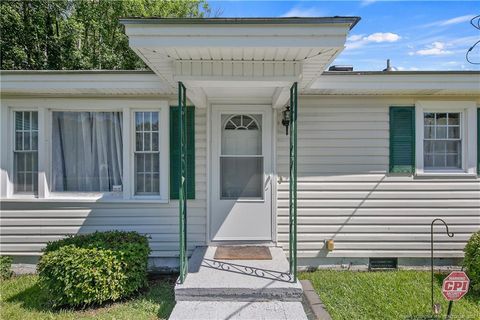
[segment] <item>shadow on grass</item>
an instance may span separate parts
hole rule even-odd
[[[51,312],[54,310],[48,298],[48,293],[40,287],[40,286],[37,282],[29,287],[22,291],[12,296],[5,300],[6,302],[19,303],[22,308],[30,311]]]
[[[167,319],[172,311],[175,304],[174,293],[174,288],[176,277],[172,276],[160,276],[162,277],[149,278],[147,287],[142,289],[136,294],[127,298],[113,302],[106,302],[100,305],[91,305],[84,308],[54,307],[47,291],[40,286],[37,282],[5,300],[7,302],[19,304],[24,310],[32,311],[59,314],[63,312],[74,312],[94,314],[100,311],[109,309],[122,304],[126,305],[133,310],[142,308],[142,302],[148,302],[158,306],[157,315],[160,319]]]

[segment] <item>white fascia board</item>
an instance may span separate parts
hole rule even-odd
[[[332,90],[336,89],[346,91],[359,92],[363,90],[377,90],[380,92],[383,90],[391,92],[396,90],[400,91],[409,90],[456,90],[475,91],[480,92],[480,86],[478,80],[478,74],[473,74],[469,75],[463,74],[445,74],[441,75],[433,74],[427,74],[423,75],[419,74],[408,75],[394,74],[386,75],[321,75],[312,85],[310,89]]]
[[[115,89],[119,90],[126,89],[137,89],[156,90],[160,93],[168,90],[154,73],[141,73],[137,74],[131,73],[120,74],[108,73],[49,73],[39,72],[38,74],[34,73],[11,73],[7,72],[1,74],[1,90],[2,94],[7,93],[24,92],[33,91],[37,93],[43,90],[47,91],[52,90],[60,91],[79,90],[98,90],[100,93],[102,89]]]
[[[168,37],[183,37],[188,36],[192,37],[201,36],[208,36],[212,37],[223,36],[233,36],[231,37],[246,36],[276,37],[283,36],[307,36],[311,37],[326,36],[346,36],[350,27],[348,24],[342,24],[308,25],[304,24],[300,25],[225,25],[193,25],[189,24],[183,25],[140,24],[126,24],[126,32],[127,36],[145,36]]]
[[[172,25],[144,24],[126,24],[126,32],[131,47],[143,48],[194,47],[257,47],[262,48],[275,47],[279,48],[302,47],[314,48],[319,47],[343,47],[349,30],[349,24],[327,25],[288,25],[233,25],[229,26],[185,25],[176,26]]]
[[[205,87],[224,88],[241,87],[243,88],[248,87],[267,88],[276,87],[291,86],[293,82],[297,81],[299,79],[294,77],[282,78],[284,79],[266,78],[262,79],[256,78],[225,78],[203,79],[184,77],[186,78],[178,77],[177,80],[187,83],[193,87]]]
[[[147,36],[130,36],[129,45],[133,48],[190,48],[206,47],[229,48],[289,48],[293,47],[298,48],[319,48],[343,47],[344,45],[346,36],[341,37],[333,36],[312,37],[303,35],[295,36],[279,36],[275,37],[271,36],[254,36],[234,37],[226,35],[215,37],[208,36],[182,37],[169,37]]]

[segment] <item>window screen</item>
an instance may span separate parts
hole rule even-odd
[[[38,112],[32,111],[20,111],[14,112],[15,124],[14,163],[14,189],[16,193],[36,193],[38,184]]]

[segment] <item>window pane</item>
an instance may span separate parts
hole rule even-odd
[[[447,127],[443,126],[437,126],[436,129],[436,139],[446,139],[447,137]]]
[[[433,167],[433,156],[431,155],[425,155],[424,158],[424,166],[428,168],[429,167]]]
[[[455,168],[460,167],[459,159],[460,159],[459,155],[447,155],[446,160],[447,161],[446,165],[447,167],[451,167]]]
[[[15,112],[15,130],[23,130],[23,112]]]
[[[425,113],[424,116],[424,124],[427,125],[434,125],[435,123],[435,114],[433,113]]]
[[[251,198],[263,198],[263,157],[242,158],[230,157],[221,157],[220,162],[221,198],[224,199]]]
[[[141,154],[136,154],[135,157],[136,168],[136,172],[140,173],[141,172],[143,173],[145,170],[145,161],[144,154],[143,154],[139,153]]]
[[[30,112],[24,112],[23,125],[23,129],[25,130],[29,130],[31,129],[30,118]]]
[[[143,173],[141,174],[137,174],[136,177],[137,178],[136,181],[135,185],[136,187],[136,193],[144,193],[145,191],[145,186],[144,175]]]
[[[159,151],[159,134],[155,132],[153,132],[152,135],[152,151]]]
[[[39,113],[35,112],[30,113],[32,114],[32,119],[31,123],[32,127],[32,130],[38,130],[38,114]]]
[[[426,153],[430,154],[434,152],[434,142],[432,141],[425,141],[424,144],[424,153]]]
[[[23,150],[23,133],[21,132],[16,132],[15,137],[15,150]]]
[[[451,139],[459,139],[460,137],[460,128],[458,127],[449,127],[448,130],[448,138]]]
[[[136,131],[143,131],[143,113],[139,112],[136,112],[135,115],[135,121]]]
[[[122,127],[122,112],[53,112],[52,139],[53,179],[53,191],[91,192],[111,192],[113,185],[122,186],[123,156]]]
[[[136,133],[136,151],[143,151],[144,147],[143,149],[143,133]]]
[[[446,146],[447,150],[445,150],[449,153],[460,153],[460,149],[461,143],[460,141],[447,141]]]
[[[447,114],[445,113],[436,113],[436,125],[446,125],[447,123]]]
[[[23,150],[31,150],[30,141],[30,133],[28,132],[24,132],[23,137]]]
[[[147,132],[145,132],[143,136],[144,147],[143,150],[146,151],[151,151],[151,133]]]
[[[448,124],[451,125],[459,125],[460,123],[460,113],[449,113],[448,116]]]
[[[434,153],[442,153],[442,154],[446,152],[446,141],[435,141],[434,144]]]
[[[446,157],[443,155],[435,155],[434,158],[434,167],[436,167],[441,168],[446,166]]]
[[[157,131],[159,130],[159,117],[158,112],[154,112],[152,115],[152,130]]]
[[[435,137],[435,127],[433,126],[425,126],[424,131],[425,140],[426,139],[434,139]]]

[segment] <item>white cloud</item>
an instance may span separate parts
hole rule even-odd
[[[402,38],[397,34],[389,32],[384,33],[378,32],[379,33],[374,33],[366,36],[362,34],[358,35],[353,35],[348,37],[346,45],[347,49],[354,49],[362,47],[370,43],[375,43],[396,42]]]
[[[316,8],[312,7],[308,8],[294,7],[287,12],[280,16],[283,17],[317,17],[325,15],[322,11]]]
[[[446,55],[451,54],[454,52],[447,50],[446,51],[446,47],[445,43],[439,41],[435,41],[430,45],[423,49],[412,52],[409,52],[409,55],[413,56],[414,55],[428,56],[439,55]]]
[[[439,21],[439,25],[444,26],[457,24],[467,22],[471,20],[474,16],[475,15],[463,15],[465,16],[460,16],[453,18],[441,21]]]
[[[394,42],[398,41],[401,37],[397,34],[388,32],[386,33],[374,33],[365,38],[368,42],[374,42],[378,43],[387,42]]]
[[[463,23],[469,22],[469,21],[476,16],[472,15],[462,15],[464,16],[459,16],[444,20],[441,20],[430,23],[423,25],[423,27],[432,27],[437,26],[435,27],[442,26],[448,26]]]

